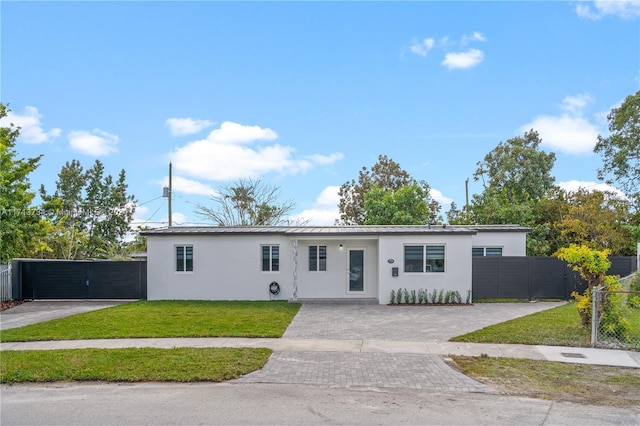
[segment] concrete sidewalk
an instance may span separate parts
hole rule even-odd
[[[105,339],[0,343],[0,350],[42,350],[63,349],[149,347],[158,348],[195,347],[246,347],[253,348],[262,347],[269,348],[277,352],[327,352],[441,355],[454,355],[479,356],[485,354],[492,357],[506,357],[544,360],[571,363],[615,366],[634,368],[640,368],[640,352],[578,347],[504,344],[446,342],[429,342],[378,340],[297,339],[279,338],[141,338],[137,339]]]

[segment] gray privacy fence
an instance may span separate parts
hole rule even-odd
[[[515,298],[532,300],[541,299],[557,299],[568,300],[573,291],[583,292],[587,286],[577,273],[567,266],[566,262],[550,257],[510,257],[490,256],[488,257],[473,257],[473,265],[472,286],[474,299],[495,298]],[[637,269],[636,258],[632,256],[610,257],[612,265],[606,274],[613,275],[626,276]]]
[[[19,259],[12,261],[12,287],[14,299],[147,299],[147,261],[76,261]]]

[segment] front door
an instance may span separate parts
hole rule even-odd
[[[348,267],[349,277],[348,292],[364,292],[364,249],[349,249],[348,258]]]

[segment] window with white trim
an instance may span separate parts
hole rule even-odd
[[[404,245],[404,272],[416,272],[420,273],[425,272],[445,272],[445,245]]]
[[[327,271],[327,249],[326,245],[313,245],[309,247],[309,271],[316,272],[323,271]]]
[[[178,272],[193,272],[193,245],[179,245],[175,247],[175,256],[176,254],[175,271]]]
[[[472,250],[472,255],[475,256],[502,256],[502,247],[473,247]]]
[[[261,245],[262,261],[262,272],[275,272],[279,271],[279,245]]]

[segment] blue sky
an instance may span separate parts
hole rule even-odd
[[[451,200],[464,205],[466,179],[470,178],[470,194],[482,192],[482,185],[471,178],[478,162],[499,143],[534,128],[541,134],[544,150],[557,153],[553,175],[564,188],[597,187],[596,171],[602,161],[592,150],[598,134],[607,135],[606,113],[640,88],[640,1],[522,2],[206,2],[22,2],[6,0],[1,3],[1,101],[12,108],[9,120],[23,127],[17,149],[21,158],[44,154],[39,168],[30,176],[34,191],[42,184],[52,193],[61,166],[75,158],[87,169],[99,158],[114,177],[125,168],[130,192],[139,200],[136,223],[152,226],[167,224],[167,199],[160,196],[167,181],[169,161],[173,162],[173,225],[205,222],[193,213],[197,203],[212,206],[208,195],[240,178],[253,178],[281,188],[281,200],[294,200],[296,216],[315,224],[332,224],[337,216],[337,187],[356,177],[363,166],[372,167],[381,153],[394,159],[416,179],[425,179],[446,211]]]

